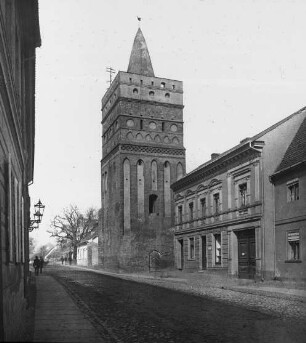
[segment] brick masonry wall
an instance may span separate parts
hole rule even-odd
[[[102,206],[101,225],[99,249],[100,263],[104,268],[130,270],[149,270],[149,255],[154,249],[161,253],[163,268],[174,267],[173,240],[173,233],[169,230],[173,224],[174,214],[174,207],[172,191],[170,189],[171,205],[171,210],[168,217],[165,213],[164,194],[164,166],[166,161],[170,163],[170,183],[176,182],[176,173],[177,163],[181,163],[185,172],[185,155],[183,145],[183,115],[182,108],[173,104],[164,104],[147,101],[137,101],[133,99],[117,99],[107,116],[103,124],[103,158],[101,168],[102,176],[107,172],[108,177],[106,194],[102,184]],[[123,163],[126,158],[130,161],[130,212],[131,222],[130,229],[124,229],[124,200]],[[140,159],[144,162],[144,216],[139,217],[137,202],[137,163]],[[157,190],[152,190],[151,173],[151,164],[154,159],[157,163]],[[157,196],[156,213],[149,214],[149,197],[152,193]],[[131,129],[127,125],[127,119],[133,119],[134,125]],[[129,150],[121,150],[121,144],[130,144]],[[174,137],[178,139],[176,143],[166,143],[167,136],[171,142]],[[174,122],[177,126],[177,132],[171,131],[171,126]],[[153,120],[156,124],[156,128],[152,129],[149,124]],[[153,149],[140,149],[136,147],[149,146]],[[174,153],[169,149],[170,145],[178,150]],[[109,154],[118,144],[119,146],[115,153]],[[136,137],[139,132],[143,136],[142,140]],[[156,135],[160,136],[160,141],[153,140]],[[153,138],[149,142],[147,135]],[[132,132],[132,135],[127,136],[128,132]],[[157,147],[164,150],[156,151]],[[139,121],[142,120],[142,128]]]

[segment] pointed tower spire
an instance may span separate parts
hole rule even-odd
[[[134,40],[132,51],[130,57],[129,64],[127,72],[132,73],[148,76],[154,77],[154,73],[146,41],[140,28],[139,27],[136,36]]]

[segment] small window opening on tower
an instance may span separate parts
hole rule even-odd
[[[166,93],[165,96],[166,98],[170,98],[170,94],[168,93]]]
[[[141,85],[143,85],[143,80],[140,80]]]
[[[143,128],[143,120],[141,118],[140,123],[140,130],[144,129]]]
[[[156,213],[157,209],[157,200],[158,196],[154,194],[150,194],[149,197],[149,214]]]
[[[162,122],[162,131],[166,130],[165,129],[165,124],[166,123]]]
[[[172,85],[172,89],[175,90],[175,85]]]
[[[150,90],[149,95],[153,97],[155,93],[152,91],[151,92]]]
[[[161,82],[161,88],[165,88],[165,82]]]
[[[129,78],[129,82],[131,83],[132,82],[132,78]]]
[[[153,86],[154,85],[154,81],[151,81],[151,85]]]
[[[133,89],[133,94],[138,94],[138,89],[136,88]]]

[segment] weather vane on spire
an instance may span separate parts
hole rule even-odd
[[[137,18],[139,26],[140,28],[140,23],[142,18],[137,16]]]

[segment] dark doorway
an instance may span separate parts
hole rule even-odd
[[[184,246],[183,239],[179,239],[181,240],[178,240],[178,269],[182,270],[184,265]]]
[[[249,230],[245,230],[237,233],[238,241],[238,272],[239,278],[248,279],[253,279],[255,275],[256,269],[256,261],[255,238],[255,230],[250,228]]]
[[[202,270],[206,270],[207,269],[207,265],[206,250],[206,236],[202,236]]]

